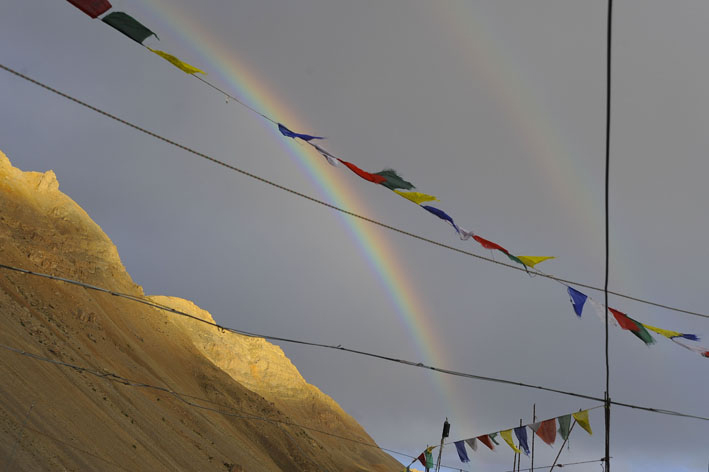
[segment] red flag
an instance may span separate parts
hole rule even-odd
[[[494,446],[488,435],[481,435],[483,436],[479,436],[475,439],[477,439],[489,448],[489,449],[494,450]]]
[[[346,161],[340,159],[340,161],[346,166],[353,172],[362,178],[366,180],[377,184],[381,184],[387,181],[386,177],[376,174],[372,174],[365,171],[359,168],[353,164]]]
[[[536,433],[544,442],[551,446],[555,442],[556,434],[556,418],[544,421],[543,421],[540,426]]]
[[[67,0],[72,4],[81,10],[92,18],[95,18],[104,13],[112,6],[108,0]]]
[[[426,460],[425,455],[424,453],[420,453],[422,454],[417,458],[421,463],[425,468],[426,466]]]
[[[509,252],[504,248],[495,243],[475,235],[475,236],[472,237],[484,247],[484,248],[492,250],[499,250],[505,254],[509,254]]]
[[[639,328],[637,324],[625,314],[614,309],[609,307],[608,309],[613,315],[621,328],[626,330],[635,331],[639,331]]]

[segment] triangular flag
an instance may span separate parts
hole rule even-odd
[[[580,292],[569,286],[567,286],[567,291],[570,297],[571,302],[574,310],[577,316],[581,319],[584,304],[588,298],[587,295]]]
[[[522,262],[525,266],[533,267],[537,264],[546,260],[552,259],[556,258],[553,256],[517,256]]]
[[[491,241],[485,239],[479,236],[476,235],[472,237],[485,248],[487,249],[494,250],[498,250],[506,254],[510,254],[509,253],[506,249]],[[522,264],[524,264],[523,261]]]
[[[428,447],[425,452],[426,462],[425,466],[428,470],[434,467],[433,458],[432,453],[433,447]]]
[[[380,184],[392,190],[398,189],[409,190],[414,188],[413,184],[403,179],[395,170],[391,169],[385,169],[385,170],[375,173],[387,179]]]
[[[541,426],[541,422],[538,422],[534,423],[527,425],[535,434],[537,431]]]
[[[647,346],[655,343],[654,339],[646,329],[641,325],[643,324],[637,322],[623,313],[610,307],[608,308],[622,329],[631,331],[634,335],[643,341]]]
[[[303,140],[308,142],[312,140],[321,139],[326,139],[323,137],[293,132],[282,124],[278,123],[278,129],[281,134],[287,137],[295,139],[295,138],[299,138]]]
[[[176,57],[172,55],[159,50],[156,50],[148,48],[149,50],[162,57],[169,62],[180,69],[188,74],[202,73],[206,74],[205,72],[193,66],[182,61]]]
[[[494,450],[494,446],[489,435],[482,435],[475,438],[485,445],[491,450]]]
[[[558,416],[559,428],[559,432],[563,440],[567,440],[569,435],[571,423],[571,415],[564,415],[559,417]]]
[[[477,451],[477,442],[476,438],[471,438],[469,439],[464,440],[473,451]]]
[[[670,339],[681,337],[682,338],[694,341],[698,341],[700,340],[698,336],[694,334],[686,334],[675,331],[666,330],[642,323],[641,324],[647,329],[653,331],[657,333]]]
[[[496,433],[492,433],[488,434],[488,436],[492,441],[495,445],[499,445],[499,444],[495,439],[495,438],[498,434],[497,431]]]
[[[123,12],[113,12],[103,17],[102,21],[129,37],[140,44],[151,35],[157,35],[132,17]]]
[[[467,453],[465,449],[465,445],[464,441],[457,441],[455,442],[454,443],[460,460],[464,463],[470,462]]]
[[[516,452],[521,454],[523,452],[514,444],[512,436],[512,429],[507,429],[509,430],[499,431],[500,435],[509,446]]]
[[[530,450],[527,441],[527,434],[525,426],[515,427],[514,430],[515,435],[517,438],[520,446],[526,455],[530,455]]]
[[[437,201],[438,199],[437,197],[430,195],[418,192],[412,192],[406,191],[394,190],[394,192],[403,197],[413,202],[413,203],[420,204],[429,201]]]
[[[422,452],[418,457],[417,460],[419,460],[424,467],[426,467],[426,460],[425,453]]]
[[[376,184],[380,184],[385,181],[385,177],[367,172],[361,169],[355,165],[349,162],[340,159],[340,162],[350,169],[350,170],[363,179],[371,182]]]
[[[443,211],[437,208],[431,206],[425,205],[420,206],[436,216],[452,225],[456,231],[460,236],[461,230],[456,224],[450,216]]]
[[[675,338],[672,339],[672,341],[688,350],[695,352],[702,356],[706,358],[709,358],[709,348],[698,346],[690,346],[682,342]]]
[[[592,435],[592,431],[590,426],[588,414],[588,410],[586,410],[571,414],[579,425],[591,435]]]
[[[543,441],[549,445],[553,445],[556,439],[556,419],[550,419],[537,424],[540,424],[534,431]]]
[[[96,18],[107,11],[112,6],[109,1],[105,0],[67,0],[72,4],[81,10],[92,18]]]
[[[601,320],[603,322],[605,322],[606,316],[606,312],[605,305],[601,304],[597,302],[591,298],[588,298],[588,301],[594,309],[597,315]],[[608,322],[614,326],[618,326],[618,325],[614,317],[612,317],[609,311]]]

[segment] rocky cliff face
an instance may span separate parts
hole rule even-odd
[[[131,301],[59,282],[0,269],[0,344],[56,360],[116,374],[146,384],[161,386],[190,396],[179,397],[164,391],[128,385],[58,365],[46,363],[0,348],[0,463],[12,470],[196,470],[203,471],[340,470],[400,470],[400,464],[379,450],[323,434],[314,429],[372,443],[365,431],[330,398],[305,381],[280,348],[261,339],[238,336]],[[141,297],[143,293],[126,272],[113,243],[77,204],[60,192],[54,173],[21,172],[0,152],[0,263],[74,279]],[[169,297],[151,297],[157,302],[211,320],[210,314],[186,300]]]

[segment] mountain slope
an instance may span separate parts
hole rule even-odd
[[[68,363],[103,371],[207,400],[186,399],[221,412],[197,408],[164,391],[132,387],[0,349],[0,465],[11,470],[194,470],[204,471],[349,470],[401,470],[399,463],[379,450],[288,424],[295,423],[372,443],[366,432],[330,398],[306,382],[278,347],[263,340],[222,333],[205,325],[124,299],[51,280],[0,269],[0,344]],[[144,292],[128,275],[112,242],[78,205],[60,191],[54,173],[20,172],[0,151],[0,263],[73,279],[142,297]],[[152,297],[157,301],[211,320],[211,316],[188,301],[169,297]]]

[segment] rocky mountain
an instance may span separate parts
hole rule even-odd
[[[280,348],[264,340],[240,336],[136,302],[54,280],[0,269],[0,470],[43,471],[80,471],[109,470],[148,471],[401,471],[401,464],[380,450],[361,443],[373,444],[373,440],[335,401],[305,381]],[[14,167],[0,151],[0,263],[71,279],[148,299],[123,266],[115,245],[78,205],[60,191],[54,172],[24,172]],[[213,322],[211,315],[185,299],[157,296],[149,299]],[[55,361],[91,369],[95,374],[16,353],[8,347]]]

